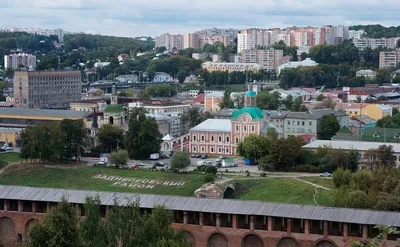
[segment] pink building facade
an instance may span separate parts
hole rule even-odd
[[[224,155],[231,156],[238,155],[237,150],[238,144],[250,135],[259,135],[265,132],[269,124],[266,114],[256,106],[256,93],[252,91],[248,91],[245,95],[245,106],[241,109],[235,110],[232,115],[231,119],[209,119],[191,129],[189,135],[190,135],[189,152],[196,154]]]

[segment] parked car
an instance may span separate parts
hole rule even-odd
[[[98,163],[98,165],[107,165],[108,161],[108,158],[106,157],[101,157]]]
[[[156,162],[155,161],[154,165],[157,166],[163,167],[164,166],[164,162],[158,162],[160,161]]]
[[[145,166],[142,162],[138,161],[136,161],[131,164],[134,164],[138,166]]]
[[[160,157],[163,158],[169,158],[171,157],[167,154],[161,154]]]
[[[6,152],[6,149],[2,147],[0,147],[0,152]]]
[[[129,168],[132,169],[136,169],[140,166],[136,163],[133,163],[129,165]]]
[[[199,154],[193,154],[192,153],[191,158],[201,158],[201,155]]]
[[[206,154],[202,155],[199,157],[202,159],[207,159],[208,157],[208,155]]]
[[[4,148],[6,149],[4,150],[8,151],[12,151],[13,149],[13,148],[9,146]]]
[[[327,172],[325,172],[319,175],[322,177],[331,177],[331,173]]]
[[[219,156],[219,159],[225,159],[225,157],[223,156]]]

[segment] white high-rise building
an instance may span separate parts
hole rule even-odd
[[[360,39],[367,33],[364,30],[349,30],[349,39]]]
[[[26,68],[36,68],[36,56],[30,54],[20,53],[19,54],[15,54],[5,55],[4,58],[4,68],[11,68],[15,69],[20,67],[22,66]]]
[[[240,53],[244,50],[253,49],[257,48],[259,46],[270,46],[271,44],[270,32],[268,30],[262,29],[249,29],[245,30],[241,30],[239,34],[238,35],[238,39],[237,52]]]

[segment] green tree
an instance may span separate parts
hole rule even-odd
[[[177,74],[177,76],[179,83],[183,83],[188,75],[186,71],[184,70],[180,70]]]
[[[359,156],[357,151],[352,149],[352,150],[349,151],[348,156],[348,169],[352,172],[358,171],[357,170],[358,168]]]
[[[101,208],[101,202],[98,196],[93,198],[91,197],[86,198],[84,207],[85,213],[85,218],[80,222],[79,228],[83,242],[83,247],[92,247],[105,246],[105,233],[103,223],[101,217],[100,206]]]
[[[99,139],[101,145],[109,152],[116,149],[119,145],[119,143],[123,144],[123,130],[117,126],[110,124],[104,124],[99,130],[97,134],[97,136]]]
[[[332,170],[335,170],[339,168],[346,169],[348,166],[348,162],[349,156],[344,150],[340,149],[333,151],[331,157],[331,162]]]
[[[266,158],[266,166],[260,168],[264,169],[266,167],[270,167],[278,171],[285,171],[294,169],[294,167],[298,165],[302,152],[301,148],[304,144],[303,140],[298,137],[290,136],[285,139],[279,139],[274,142],[270,145],[269,154]]]
[[[64,134],[64,141],[66,152],[66,157],[64,158],[70,158],[75,157],[76,160],[80,158],[81,150],[86,145],[87,135],[87,131],[86,131],[82,120],[77,120],[65,119],[60,122],[60,126],[62,131]]]
[[[190,155],[189,157],[188,153],[181,151],[177,151],[179,152],[174,153],[171,158],[171,168],[174,169],[186,169],[189,165],[190,167],[191,162]]]
[[[340,127],[340,126],[337,119],[336,118],[333,114],[326,114],[328,115],[324,115],[319,122],[317,136],[318,134],[318,139],[323,140],[330,140],[333,136],[333,135],[339,131]]]
[[[281,98],[279,93],[277,92],[272,93],[272,94],[267,91],[262,91],[258,93],[256,97],[257,99],[257,106],[262,109],[265,110],[277,110],[279,107]]]
[[[390,83],[391,81],[391,71],[387,69],[379,69],[376,74],[375,81],[376,84],[382,85],[384,83]]]
[[[125,166],[127,163],[129,159],[128,151],[120,149],[111,153],[111,163],[115,165],[119,168]]]
[[[293,97],[291,94],[289,94],[284,101],[284,104],[287,110],[288,110],[292,109],[294,104]]]
[[[351,174],[350,170],[345,170],[342,168],[338,168],[332,175],[333,178],[333,182],[336,188],[340,188],[342,186],[349,186],[350,184],[352,174]]]
[[[224,93],[224,95],[220,103],[219,104],[220,108],[223,109],[227,108],[230,109],[234,108],[234,103],[230,95],[231,95],[231,94],[230,90],[225,90]]]
[[[249,135],[249,136],[245,138],[242,142],[239,143],[237,150],[239,155],[246,158],[247,159],[255,161],[259,160],[262,157],[268,154],[268,149],[270,141],[267,135],[262,135],[258,136],[254,135]]]
[[[392,115],[396,115],[399,114],[399,109],[397,107],[393,107],[392,110]]]
[[[44,216],[43,223],[36,224],[32,228],[29,235],[30,239],[29,246],[34,247],[77,247],[82,246],[82,240],[81,240],[78,228],[78,217],[77,210],[73,207],[64,199],[58,204],[58,205],[50,209],[50,211]]]
[[[142,108],[135,108],[131,113],[128,126],[128,130],[125,137],[125,146],[129,154],[129,158],[134,159],[147,159],[151,153],[156,153],[160,150],[161,137],[162,137],[158,129],[157,123],[155,119],[146,117],[145,113],[146,111]]]
[[[316,99],[318,100],[316,101],[323,101],[325,97],[324,96],[323,94],[319,94]]]

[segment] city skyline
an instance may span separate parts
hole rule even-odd
[[[243,29],[255,27],[260,28],[284,28],[290,26],[354,25],[361,24],[380,24],[386,26],[399,25],[396,16],[396,7],[400,7],[400,2],[371,0],[367,1],[355,0],[350,2],[342,0],[333,2],[323,1],[309,1],[277,0],[263,1],[255,0],[247,1],[245,6],[230,3],[226,0],[219,0],[213,1],[211,6],[203,2],[180,0],[172,0],[167,3],[156,0],[140,0],[130,3],[126,3],[117,0],[112,3],[108,1],[78,0],[67,1],[63,0],[56,1],[40,0],[33,2],[27,2],[20,0],[6,2],[0,8],[0,12],[3,16],[2,27],[11,28],[18,27],[23,28],[34,27],[46,29],[52,29],[61,28],[70,32],[81,32],[97,34],[132,37],[139,36],[155,36],[165,32],[182,34],[211,27]]]

